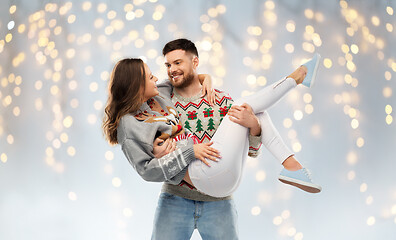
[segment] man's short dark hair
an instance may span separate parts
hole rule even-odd
[[[194,43],[191,41],[187,39],[181,38],[182,39],[177,39],[169,42],[165,45],[162,52],[164,57],[167,53],[168,53],[175,50],[184,50],[184,51],[192,54],[198,57],[198,52],[196,47]]]

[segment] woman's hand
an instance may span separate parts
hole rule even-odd
[[[245,103],[240,106],[234,105],[233,104],[228,113],[231,121],[250,129],[250,134],[254,136],[259,136],[261,133],[261,128],[260,123],[258,119],[254,113],[252,109],[248,104]]]
[[[154,140],[153,149],[153,153],[156,158],[160,158],[172,152],[176,149],[176,142],[172,139],[169,138],[164,141],[163,139],[157,138]]]
[[[212,142],[208,142],[210,143],[205,143],[195,144],[193,145],[195,157],[196,158],[200,160],[208,166],[210,167],[210,165],[206,159],[209,159],[216,162],[221,158],[219,151],[211,147],[210,146],[214,143]]]
[[[212,106],[216,103],[215,102],[216,97],[219,97],[219,95],[212,87],[212,79],[210,75],[206,74],[199,74],[199,80],[202,86],[202,94],[201,98],[207,95],[207,99],[210,105]]]

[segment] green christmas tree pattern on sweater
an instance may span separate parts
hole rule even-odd
[[[184,127],[189,130],[198,138],[200,142],[206,142],[210,141],[223,118],[225,117],[233,102],[230,96],[226,93],[218,91],[220,98],[216,99],[216,102],[214,106],[210,105],[205,98],[201,98],[197,95],[196,97],[190,98],[184,98],[176,94],[173,94],[172,99],[179,113],[179,116],[184,124]]]

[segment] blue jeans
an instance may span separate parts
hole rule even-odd
[[[237,212],[233,200],[211,201],[206,202],[189,200],[178,196],[167,193],[161,193],[155,215],[153,232],[152,235],[152,240],[187,240],[191,238],[194,229],[198,230],[203,240],[233,240],[238,239],[237,216]]]

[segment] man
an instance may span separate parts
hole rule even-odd
[[[163,49],[163,54],[166,59],[165,63],[170,81],[173,86],[172,100],[179,113],[179,117],[185,128],[190,130],[202,143],[210,141],[224,116],[228,114],[231,120],[249,129],[249,156],[256,157],[262,142],[281,163],[284,167],[279,178],[282,182],[296,186],[308,192],[320,192],[321,187],[313,183],[310,178],[306,176],[306,171],[294,157],[294,155],[283,142],[266,112],[260,114],[256,116],[249,105],[231,106],[233,101],[228,94],[216,90],[218,96],[213,107],[202,93],[202,86],[198,77],[197,68],[199,64],[198,53],[194,43],[186,39],[177,39],[166,44]],[[198,230],[203,239],[238,239],[237,216],[235,207],[231,196],[216,198],[198,192],[192,185],[188,184],[189,179],[184,179],[178,186],[164,183],[157,207],[152,238],[164,240],[171,239],[190,239],[194,229]],[[164,155],[173,149],[172,143],[168,140],[162,147],[154,146],[154,152],[162,151]],[[302,82],[307,72],[303,68],[292,73],[289,77]],[[261,137],[261,129],[265,130]],[[227,161],[226,158],[219,161]],[[158,144],[157,140],[154,145]]]
[[[178,185],[164,183],[159,200],[155,218],[152,239],[171,240],[184,239],[190,239],[194,229],[198,229],[202,239],[238,239],[237,216],[235,206],[231,196],[216,198],[201,193],[185,181]],[[172,100],[179,113],[179,117],[185,128],[190,130],[202,143],[210,141],[221,121],[230,109],[233,101],[229,95],[217,90],[218,97],[214,105],[210,104],[206,96],[202,96],[202,88],[196,69],[199,63],[197,50],[191,41],[184,39],[178,39],[165,45],[163,52],[166,59],[166,64],[169,78],[174,88]],[[250,129],[248,156],[256,157],[261,145],[260,135],[261,131],[258,119],[248,105],[237,106],[234,115],[237,121],[243,119],[242,125]],[[225,158],[219,161],[226,161]]]

